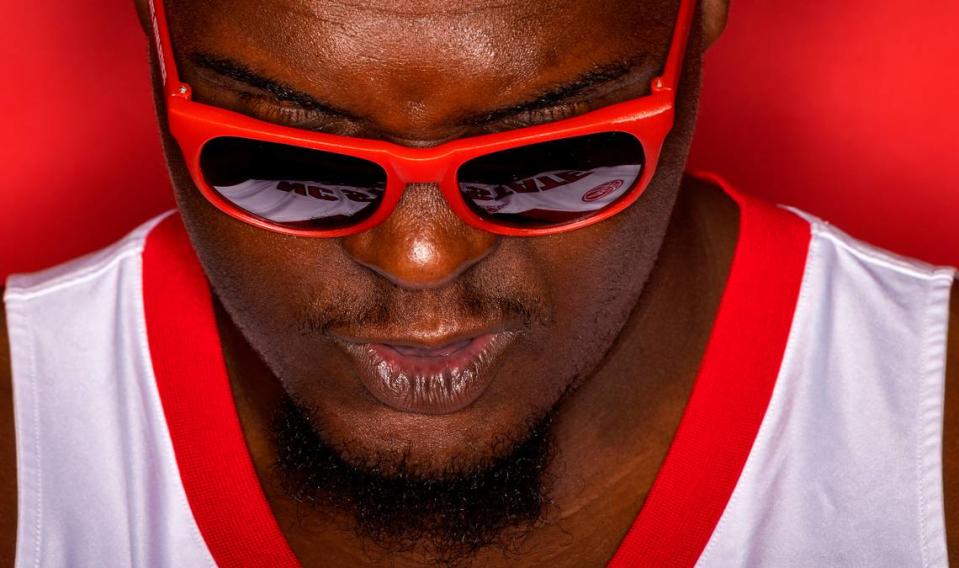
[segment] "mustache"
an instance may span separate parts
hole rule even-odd
[[[521,286],[485,285],[481,282],[464,281],[453,284],[441,290],[408,290],[381,280],[374,283],[367,290],[343,294],[335,294],[325,291],[315,294],[300,317],[300,332],[305,335],[319,334],[326,335],[335,329],[349,327],[373,328],[402,327],[403,323],[422,319],[438,319],[495,322],[507,321],[516,323],[526,330],[538,325],[548,326],[552,321],[552,313],[545,298]]]

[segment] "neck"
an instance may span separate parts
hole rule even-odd
[[[568,401],[556,424],[557,466],[566,468],[557,478],[554,498],[562,506],[561,518],[579,518],[584,531],[595,531],[594,541],[610,557],[641,508],[676,431],[699,368],[724,289],[738,235],[738,208],[721,190],[695,180],[686,179],[654,269],[631,316],[604,365]]]

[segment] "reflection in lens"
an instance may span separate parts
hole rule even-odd
[[[640,141],[627,133],[611,132],[540,143],[491,154],[466,162],[458,172],[459,189],[471,209],[491,221],[521,227],[540,227],[567,223],[588,217],[616,202],[629,191],[640,177],[645,157]]]
[[[272,222],[296,228],[332,229],[357,223],[369,218],[382,201],[386,184],[386,172],[377,164],[353,157],[304,148],[245,139],[224,137],[212,140],[204,146],[201,156],[201,170],[207,183],[225,199],[242,210]]]
[[[253,179],[231,186],[213,186],[222,196],[235,205],[253,214],[278,223],[296,223],[306,221],[327,223],[334,219],[350,219],[360,215],[382,197],[383,190],[350,186],[339,186],[325,185],[319,182],[292,180],[261,180]]]

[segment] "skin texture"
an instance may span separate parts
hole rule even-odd
[[[271,467],[275,458],[267,424],[283,391],[310,402],[327,434],[357,464],[375,458],[388,467],[397,447],[406,448],[408,461],[426,476],[450,463],[481,464],[496,455],[495,440],[520,435],[531,414],[552,407],[567,391],[554,431],[557,448],[552,522],[523,541],[523,563],[577,566],[601,565],[609,558],[642,504],[678,422],[707,339],[736,239],[736,209],[715,189],[679,187],[694,122],[701,49],[722,30],[726,5],[709,1],[692,42],[675,129],[667,142],[658,176],[636,206],[606,222],[571,233],[536,239],[507,239],[476,231],[454,217],[433,185],[412,186],[388,222],[364,234],[342,239],[295,239],[260,231],[225,217],[200,198],[187,175],[175,144],[165,135],[167,156],[184,220],[219,299],[218,318],[225,355],[244,432],[267,497],[293,549],[306,565],[375,565],[378,551],[340,529],[345,519],[317,514],[294,523],[295,507],[280,489]],[[449,12],[444,2],[387,2],[368,10],[333,2],[233,2],[225,9],[221,2],[174,2],[171,11],[181,71],[200,100],[289,125],[426,146],[463,136],[561,118],[642,94],[661,62],[671,26],[671,2],[571,3],[458,3],[462,12]],[[350,362],[327,335],[302,332],[320,314],[350,315],[341,306],[364,307],[377,297],[387,304],[392,319],[375,330],[355,330],[339,322],[336,332],[390,334],[415,330],[424,338],[442,336],[448,323],[466,320],[460,296],[465,285],[526,301],[548,315],[525,329],[497,367],[493,385],[472,407],[447,416],[400,414],[374,402],[350,378]],[[596,67],[625,60],[636,63],[636,74],[546,111],[479,123],[471,118],[531,99]],[[335,115],[278,102],[194,63],[192,52],[232,58],[339,110]],[[959,406],[956,314],[953,318],[946,448],[956,448]],[[0,511],[15,511],[15,461],[0,459]],[[0,455],[14,455],[9,388],[0,391]],[[13,551],[15,515],[0,513],[0,562]],[[958,452],[947,452],[947,502],[957,494]],[[493,549],[476,558],[481,565],[507,564],[509,560]],[[416,551],[391,560],[396,566],[411,565],[428,558]],[[948,509],[954,551],[959,510]],[[10,369],[0,350],[0,374]]]

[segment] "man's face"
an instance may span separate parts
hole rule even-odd
[[[691,50],[676,123],[653,183],[635,205],[607,221],[564,234],[533,238],[503,238],[469,227],[451,212],[436,185],[411,185],[389,220],[366,233],[335,239],[294,238],[252,227],[220,213],[202,198],[190,180],[178,150],[167,135],[167,151],[183,217],[213,287],[229,315],[293,400],[305,410],[320,437],[351,465],[430,478],[478,469],[511,452],[538,422],[562,401],[593,373],[610,350],[639,297],[662,240],[688,148],[698,77],[698,46]],[[660,71],[671,39],[678,0],[449,2],[405,0],[370,3],[372,7],[329,0],[176,0],[168,8],[181,78],[193,86],[194,99],[297,128],[387,140],[411,146],[432,146],[456,138],[552,121],[647,93],[650,79]]]

